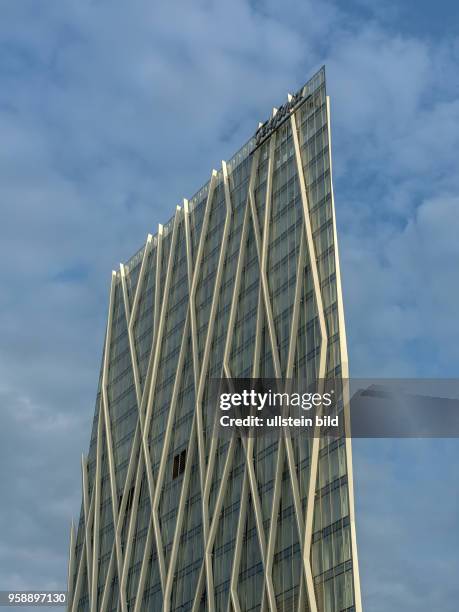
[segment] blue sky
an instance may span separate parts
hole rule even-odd
[[[3,277],[0,298],[0,477],[0,588],[63,588],[66,572],[69,522],[80,510],[80,454],[87,451],[103,340],[111,270],[135,252],[158,223],[169,219],[176,204],[195,193],[222,159],[230,157],[289,92],[297,89],[325,62],[331,99],[334,178],[351,370],[353,376],[456,376],[459,359],[459,325],[457,321],[459,253],[459,64],[458,9],[453,2],[337,2],[234,0],[230,2],[66,1],[0,1],[0,247]],[[459,557],[457,441],[362,441],[354,443],[359,549],[365,609],[371,612],[457,611]]]

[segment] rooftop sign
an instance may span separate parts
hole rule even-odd
[[[278,109],[273,116],[262,124],[257,130],[255,134],[255,144],[257,147],[269,137],[290,115],[295,108],[301,103],[312,97],[312,94],[306,95],[307,90],[307,86],[303,86],[298,92],[293,95],[289,95],[288,101]]]

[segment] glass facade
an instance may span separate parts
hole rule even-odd
[[[177,208],[174,217],[153,236],[149,236],[145,246],[112,277],[108,322],[89,452],[83,459],[83,498],[80,521],[72,537],[69,570],[70,610],[252,611],[257,610],[341,612],[361,609],[354,527],[350,439],[312,441],[301,437],[221,438],[214,432],[214,413],[207,400],[212,377],[286,377],[310,382],[319,378],[348,376],[332,190],[329,121],[323,68],[304,87],[271,130],[269,124],[218,171],[194,197]]]

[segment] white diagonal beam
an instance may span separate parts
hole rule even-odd
[[[196,401],[196,407],[198,422],[198,444],[200,444],[200,467],[202,497],[203,531],[205,543],[208,539],[209,520],[208,513],[208,506],[206,498],[206,488],[207,472],[205,468],[205,453],[204,440],[200,438],[200,434],[204,434],[203,430],[202,413],[202,400],[206,385],[206,379],[208,368],[214,327],[218,306],[221,282],[224,268],[228,241],[231,222],[232,210],[226,162],[222,161],[222,171],[226,211],[225,219],[214,288],[211,305],[207,332],[204,350],[199,383]]]
[[[346,382],[349,378],[349,372],[344,311],[339,256],[333,184],[332,173],[331,140],[330,109],[330,99],[328,95],[326,99],[327,119],[328,143],[330,174],[331,203],[332,209],[333,231],[337,299],[341,374],[343,381],[343,398],[345,421],[345,442],[348,485],[350,526],[353,567],[354,595],[356,612],[362,612],[362,605],[357,545],[355,520],[354,488],[351,434],[349,406],[349,386]]]
[[[297,171],[303,210],[305,228],[314,293],[318,316],[321,337],[318,376],[318,391],[321,392],[326,372],[326,361],[328,342],[317,260],[310,218],[309,207],[298,136],[295,113],[292,113],[290,119]],[[311,564],[311,555],[313,520],[318,467],[318,459],[320,444],[320,427],[315,427],[310,464],[309,479],[303,551],[303,559],[310,612],[318,612],[317,603],[314,588]]]
[[[86,565],[87,575],[89,565],[87,556],[86,537],[87,533],[85,524],[84,529],[83,539],[78,567],[77,576],[72,595],[72,600],[69,594],[69,600],[68,609],[73,612],[77,611],[80,596],[84,570],[84,565]],[[93,513],[95,501],[95,487],[93,487],[89,511],[89,517]],[[75,563],[77,560],[75,557]]]
[[[161,267],[163,244],[164,229],[163,225],[159,224],[157,236],[156,261],[155,290],[155,294],[153,318],[153,335],[152,346],[155,346],[158,327],[159,326],[160,310],[161,304],[160,293]]]
[[[109,411],[108,388],[108,375],[110,355],[110,350],[113,320],[114,298],[116,283],[116,272],[113,272],[110,294],[109,311],[103,367],[102,380],[102,401],[104,416],[109,478],[112,500],[112,510],[116,557],[119,580],[121,581],[123,556],[120,535],[116,532],[116,527],[118,520],[118,499],[116,481],[116,469],[114,460],[112,440],[111,421]],[[120,596],[122,612],[127,612],[127,604]]]
[[[172,395],[170,403],[165,433],[162,445],[162,449],[156,484],[155,493],[152,508],[152,516],[156,542],[159,549],[163,551],[163,546],[159,515],[158,511],[167,461],[170,450],[170,445],[175,417],[177,402],[182,376],[183,369],[186,356],[186,349],[188,341],[189,329],[189,314],[187,313],[182,338],[179,357],[174,382]],[[166,597],[167,585],[167,567],[166,569],[164,598]],[[190,458],[186,457],[185,471]],[[177,521],[181,521],[183,517],[177,516]]]
[[[254,231],[261,255],[260,277],[272,354],[275,374],[276,378],[280,379],[282,374],[272,310],[269,287],[266,270],[267,266],[269,238],[269,230],[271,217],[272,195],[272,187],[276,138],[275,131],[269,140],[269,150],[265,204],[265,212],[262,237],[260,237],[260,231],[253,193],[251,193],[252,212],[254,223]],[[284,449],[283,436],[279,435],[276,470],[273,495],[273,502],[265,562],[265,586],[268,596],[268,601],[271,612],[276,612],[277,608],[274,587],[272,579],[272,570],[277,524],[277,518],[280,499],[284,458]],[[264,606],[264,601],[262,601],[261,610]]]
[[[120,538],[127,510],[127,504],[135,474],[134,493],[133,491],[131,513],[129,519],[124,555],[119,583],[120,592],[125,596],[125,588],[126,584],[128,567],[130,559],[132,545],[133,529],[135,525],[138,498],[140,487],[143,464],[141,455],[137,458],[137,452],[140,445],[140,427],[139,422],[137,422],[131,446],[131,452],[126,476],[121,499],[121,503],[116,528],[116,532]],[[115,550],[112,549],[112,555]]]
[[[233,561],[230,583],[230,597],[228,601],[228,612],[230,607],[229,603],[230,599],[233,605],[234,612],[242,612],[237,591],[240,562],[241,557],[243,540],[246,522],[248,494],[248,471],[246,467],[244,475],[240,505],[239,517],[236,535],[234,556]]]
[[[261,351],[261,336],[264,323],[264,318],[262,308],[263,299],[262,290],[260,284],[259,291],[257,309],[257,321],[254,354],[254,358],[252,370],[252,378],[259,378],[259,371]],[[241,558],[240,550],[237,550],[233,559],[232,578],[232,583],[237,580],[239,574]],[[249,440],[245,472],[245,477],[249,475],[249,460],[253,462],[253,451],[254,439]],[[239,521],[245,521],[247,510],[247,502],[243,505],[241,501]],[[267,552],[265,543],[265,549],[263,561],[264,570],[266,573],[266,558]],[[262,520],[261,527],[263,533],[264,541],[267,541]],[[237,600],[239,606],[237,587],[234,592],[234,596]],[[263,589],[262,598],[264,600],[267,590]],[[271,587],[271,597],[274,595],[274,590]],[[258,486],[256,483],[256,491],[258,496]],[[272,587],[272,582],[269,586]]]
[[[67,608],[73,612],[77,612],[80,597],[83,578],[84,568],[85,564],[87,569],[86,547],[84,540],[81,550],[80,557],[78,564],[78,569],[73,596],[72,602],[69,602],[69,607]]]
[[[131,312],[129,304],[126,282],[125,268],[123,264],[120,264],[120,273],[123,297],[126,315],[126,320],[128,332],[129,347],[130,351],[132,368],[138,408],[140,408],[142,394],[139,376],[137,356],[135,347],[134,328],[140,296],[146,269],[146,265],[151,248],[152,241],[152,237],[149,233],[144,249],[141,266],[137,283]]]
[[[197,418],[197,430],[201,491],[204,487],[205,473],[205,450],[203,426],[202,405],[202,397],[204,390],[204,383],[207,364],[201,368],[199,362],[199,355],[195,299],[197,287],[206,238],[214,192],[215,190],[217,178],[217,171],[213,170],[211,176],[206,202],[204,215],[195,265],[195,271],[190,292],[190,307],[194,374],[195,386],[197,393],[195,409]],[[207,356],[210,347],[207,338],[213,335],[213,323],[216,312],[212,307],[214,303],[213,299],[206,338],[204,355]],[[215,287],[220,286],[221,276],[217,273],[217,277]],[[214,288],[214,293],[213,298],[217,297]],[[205,365],[209,359],[205,357]]]
[[[127,328],[132,370],[138,408],[140,412],[141,392],[133,331],[141,290],[146,269],[146,263],[151,249],[152,237],[149,233],[143,252],[142,260],[133,300],[133,308],[131,314],[127,289],[125,267],[120,263],[120,271],[121,285]],[[115,533],[120,540],[126,511],[127,499],[131,487],[140,440],[140,420],[138,420],[132,442],[127,473],[123,489],[118,517],[115,528]],[[122,562],[121,573],[119,580],[120,601],[125,600],[125,589],[127,577],[127,565],[129,561],[131,552],[133,527],[135,522],[137,503],[135,503],[135,510],[132,508],[128,529],[125,557]],[[108,601],[111,578],[113,570],[116,536],[111,554],[108,572],[110,580],[106,580],[102,599],[101,612],[105,611]],[[136,502],[140,485],[142,465],[142,457],[140,456],[137,464],[134,496]]]
[[[188,444],[187,452],[181,492],[177,512],[177,518],[174,530],[174,534],[169,565],[166,580],[166,586],[163,601],[163,612],[169,612],[171,609],[171,599],[172,589],[175,578],[175,570],[178,556],[180,540],[185,514],[185,508],[187,500],[185,492],[188,492],[191,476],[191,471],[194,458],[195,445]],[[193,418],[190,436],[190,441],[196,439],[196,418]]]
[[[147,536],[144,549],[144,555],[142,561],[141,570],[137,590],[134,607],[134,612],[139,612],[143,611],[143,598],[145,585],[146,575],[149,563],[149,559],[151,548],[153,543],[154,535],[154,531],[153,524],[151,518],[150,518],[148,527]],[[147,550],[149,554],[145,554]]]
[[[169,292],[171,281],[173,264],[175,256],[177,235],[181,214],[181,208],[177,205],[174,221],[166,275],[162,305],[155,341],[151,375],[147,397],[145,416],[142,409],[139,414],[142,431],[142,446],[151,506],[153,509],[155,490],[155,485],[152,470],[148,439],[152,410],[161,355],[162,343],[169,298]],[[163,550],[159,548],[159,543],[155,537],[156,544],[161,583],[163,594],[165,588],[166,572],[164,554]],[[142,569],[148,561],[150,551],[145,547],[142,565]],[[139,588],[137,598],[142,599],[143,595],[143,586],[144,580],[139,581]]]
[[[164,229],[161,224],[158,229],[156,257],[155,295],[154,316],[153,323],[154,327],[152,345],[142,397],[141,405],[139,411],[139,421],[143,430],[144,424],[143,413],[146,400],[148,396],[148,384],[151,378],[154,360],[157,350],[157,335],[159,323],[161,303],[159,298],[160,294],[160,286],[162,259],[162,252]],[[151,519],[149,522],[147,536],[143,555],[134,608],[134,612],[139,612],[142,601],[147,570],[149,563],[149,554],[154,537],[153,523]],[[142,453],[138,461],[142,464]],[[131,522],[135,519],[134,515],[131,515]],[[131,524],[129,527],[131,531]]]
[[[208,528],[208,497],[210,489],[210,483],[215,455],[215,442],[214,437],[211,442],[211,448],[209,454],[209,464],[206,469],[204,478],[202,500],[204,546],[205,550],[192,610],[194,612],[199,608],[200,600],[204,586],[204,578],[206,578],[208,587],[208,604],[211,612],[215,609],[215,603],[213,589],[213,575],[211,566],[212,534],[214,538],[216,526]],[[217,311],[220,286],[225,261],[232,210],[228,173],[226,163],[222,161],[222,172],[226,209],[226,214],[215,283],[203,359],[198,396],[199,402],[203,394],[210,353],[210,348],[213,335],[213,328]],[[226,487],[226,481],[223,476],[217,498],[216,507],[223,502],[223,494]],[[227,460],[232,458],[234,450],[234,435],[231,440],[224,471],[226,467],[231,467]],[[213,524],[216,517],[214,512]]]
[[[274,368],[276,377],[281,379],[281,367],[275,328],[273,318],[269,287],[266,271],[268,255],[269,235],[269,231],[271,215],[272,197],[272,187],[276,136],[275,131],[270,138],[268,164],[265,209],[265,213],[263,229],[263,237],[261,251],[261,279],[265,305],[265,309],[272,350]],[[258,217],[254,207],[254,219],[255,231],[259,233]]]
[[[286,372],[286,377],[287,381],[291,380],[293,376],[295,352],[296,353],[300,314],[301,294],[303,289],[305,257],[304,230],[302,226],[300,240],[295,289],[291,326]],[[300,544],[304,541],[304,535],[305,519],[303,515],[301,499],[292,444],[290,437],[286,435],[286,446],[290,477],[291,477],[294,497],[295,511]],[[298,602],[298,612],[302,612],[305,608],[304,597],[304,584],[306,579],[306,575],[303,564],[303,570],[300,577],[300,586]]]
[[[207,531],[210,489],[216,454],[216,438],[214,425],[214,433],[212,437],[203,495],[203,518],[206,527],[205,533],[205,553],[204,557],[207,587],[207,595],[209,612],[215,612],[215,601],[213,580],[212,555],[213,542],[215,538],[220,510],[223,503],[227,480],[229,473],[235,445],[235,439],[234,432],[231,439],[214,511],[214,515],[208,532]],[[225,220],[224,235],[218,264],[217,277],[215,288],[219,287],[226,254],[226,245],[228,237],[226,230],[228,231],[232,213],[232,207],[227,167],[226,163],[222,161],[222,173],[227,215]],[[225,347],[223,363],[225,367],[229,350],[229,337],[234,325],[238,288],[241,274],[241,253],[244,249],[243,243],[246,241],[242,239],[240,252],[238,258],[235,286],[233,293],[228,326],[228,333]],[[218,294],[214,291],[213,301],[211,309],[216,314],[218,299]],[[244,229],[247,225],[245,214],[242,233],[244,236]],[[203,360],[206,364],[205,368],[207,371],[208,355]]]
[[[134,464],[140,444],[141,436],[141,427],[140,414],[143,395],[139,378],[137,358],[135,347],[134,328],[140,296],[146,272],[146,266],[152,246],[152,237],[149,233],[144,249],[140,271],[133,301],[132,310],[130,309],[127,291],[124,265],[121,264],[120,269],[122,287],[128,333],[128,337],[137,403],[139,414],[134,437],[132,444],[128,470],[126,478],[118,521],[117,530],[121,532],[123,525],[128,495],[132,485],[132,478],[134,470]],[[143,472],[143,457],[141,453],[138,458],[136,472],[131,512],[129,519],[124,558],[120,583],[120,593],[125,597],[125,592],[135,526],[136,522],[140,489]],[[151,348],[150,357],[153,352]]]
[[[236,438],[233,432],[229,445],[221,481],[216,500],[212,521],[210,526],[208,538],[205,551],[205,561],[207,585],[207,595],[209,612],[215,612],[215,602],[213,576],[212,563],[212,552],[215,540],[218,525],[226,491],[229,475],[232,467],[233,459],[236,443]]]
[[[297,340],[299,319],[299,309],[301,301],[301,292],[303,284],[304,268],[304,233],[302,228],[301,234],[298,259],[295,291],[291,326],[288,356],[286,371],[286,379],[290,380],[293,375],[294,358],[295,354]],[[285,432],[285,442],[287,459],[291,481],[295,513],[299,538],[299,542],[303,542],[304,536],[304,520],[300,495],[293,448],[291,438],[288,432]]]
[[[87,459],[82,454],[81,462],[83,497],[83,506],[85,526],[85,541],[86,545],[87,571],[88,593],[91,593],[91,583],[90,579],[92,558],[90,534],[90,522],[91,518],[89,514],[89,505],[90,507],[87,465]]]
[[[242,437],[243,448],[245,452],[246,460],[245,472],[248,476],[256,523],[257,534],[259,543],[263,567],[265,567],[266,548],[265,535],[263,525],[263,519],[257,483],[253,461],[253,453],[254,437],[250,436],[248,442]],[[231,340],[233,333],[235,320],[233,318],[228,328],[227,343],[227,347],[225,351],[224,364],[225,374],[227,378],[232,378],[229,362],[229,355],[231,347]],[[239,262],[243,262],[245,251],[245,244],[246,232],[243,227],[240,256],[238,263],[239,270]],[[236,273],[236,278],[234,296],[239,296],[240,286],[240,276]],[[257,363],[255,360],[252,367],[252,378],[257,368]],[[217,437],[217,420],[215,420],[214,433],[214,441]],[[248,216],[249,206],[247,203],[244,225]],[[244,507],[244,516],[246,511]],[[239,565],[240,557],[237,563]],[[237,297],[235,303],[237,305]]]
[[[244,262],[250,210],[250,202],[248,197],[246,204],[241,239],[241,245],[238,257],[230,314],[227,329],[227,334],[223,362],[224,374],[230,379],[231,375],[229,357],[231,349],[233,332],[236,320],[236,314],[240,291],[240,286]],[[206,549],[206,570],[209,610],[214,610],[213,575],[211,553],[219,520],[220,508],[223,503],[227,482],[224,477],[227,469],[230,467],[226,461],[224,469],[224,474],[216,502],[216,506]],[[256,520],[259,542],[263,563],[265,563],[265,541],[261,508],[252,457],[253,451],[253,437],[246,447],[247,467]],[[211,444],[204,496],[204,501],[208,506],[208,501],[216,453],[216,440],[217,418],[214,422],[214,433]],[[231,457],[234,451],[235,435],[234,432],[230,443]],[[251,175],[251,184],[253,185],[256,169],[253,165]]]
[[[99,413],[96,446],[96,455],[95,478],[92,496],[94,500],[94,521],[93,544],[92,579],[91,578],[90,610],[97,610],[97,592],[99,565],[99,556],[100,540],[99,535],[100,517],[101,495],[101,478],[102,456],[102,440],[103,418],[102,399],[100,399],[99,406]]]
[[[73,517],[72,519],[70,531],[69,553],[68,574],[67,586],[68,594],[68,610],[70,610],[70,606],[73,599],[74,578],[75,564],[76,560],[75,539],[75,531]]]
[[[241,278],[243,272],[249,221],[251,208],[251,204],[250,193],[252,189],[256,178],[258,155],[255,155],[252,164],[249,182],[249,192],[246,203],[241,239],[241,246],[238,261],[235,280],[235,286],[233,294],[233,301],[229,321],[223,362],[225,374],[229,379],[231,376],[229,358],[232,345],[233,333],[236,320],[237,305],[239,299]],[[257,481],[253,461],[253,453],[254,439],[251,435],[247,443],[244,439],[243,444],[246,456],[246,468],[250,485],[250,489],[254,510],[257,532],[263,565],[265,566],[266,547],[265,536],[263,525],[263,518],[259,496]],[[257,318],[257,325],[254,356],[252,368],[252,377],[256,377],[259,369],[260,337],[261,333],[260,320]],[[217,440],[215,434],[213,440]]]
[[[188,278],[190,299],[186,325],[188,326],[188,315],[191,322],[192,354],[195,389],[197,389],[200,373],[197,340],[197,335],[194,296],[199,275],[205,240],[207,236],[207,230],[210,213],[210,209],[217,175],[216,171],[212,171],[201,230],[199,238],[196,260],[193,271],[192,258],[192,252],[189,205],[187,200],[184,201],[184,214],[186,245]],[[197,417],[198,408],[196,403],[192,422],[192,426],[187,450],[185,468],[180,495],[179,505],[166,581],[166,587],[163,602],[164,612],[169,612],[171,603],[170,599],[171,595],[183,522],[185,505],[190,483],[192,462],[194,457],[194,447],[196,440],[199,419]],[[199,443],[198,441],[198,465],[200,465]],[[184,336],[188,339],[188,328]],[[179,365],[178,370],[182,369]]]
[[[147,267],[147,263],[149,255],[151,251],[153,240],[153,236],[150,234],[148,234],[142,257],[141,265],[133,301],[131,309],[129,306],[129,302],[127,299],[128,308],[131,312],[127,314],[127,318],[128,324],[132,327],[136,319],[137,310],[139,303],[141,292],[142,287],[144,280]]]

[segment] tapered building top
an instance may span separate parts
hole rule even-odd
[[[83,464],[83,504],[76,537],[71,543],[69,574],[70,610],[143,610],[228,612],[253,610],[329,612],[361,610],[355,529],[350,439],[292,438],[284,435],[244,439],[237,435],[219,436],[209,385],[213,378],[286,378],[312,382],[329,377],[347,376],[347,359],[331,173],[329,108],[323,67],[310,81],[260,124],[252,138],[219,170],[213,170],[207,184],[175,210],[174,216],[112,277],[106,338],[89,453]]]

